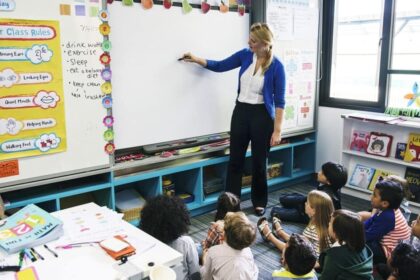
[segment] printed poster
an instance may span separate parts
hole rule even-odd
[[[33,156],[62,152],[66,150],[66,135],[61,52],[59,22],[54,21],[0,19],[0,160]]]

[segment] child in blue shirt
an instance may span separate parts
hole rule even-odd
[[[273,271],[272,276],[272,280],[287,280],[291,279],[298,280],[317,280],[317,277],[313,269],[316,263],[317,255],[311,243],[303,237],[296,234],[292,234],[289,239],[287,243],[285,248],[282,253],[282,263],[283,267],[282,269]]]
[[[369,246],[373,253],[373,264],[385,263],[390,256],[392,251],[400,240],[405,240],[410,238],[410,229],[399,208],[400,205],[403,198],[403,193],[401,185],[397,182],[388,180],[382,180],[377,183],[371,198],[371,202],[373,210],[371,217],[364,222],[366,243]]]

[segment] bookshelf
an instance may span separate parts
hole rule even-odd
[[[355,114],[348,114],[342,115],[343,125],[343,131],[341,155],[341,163],[348,168],[349,181],[353,173],[355,166],[359,164],[366,166],[391,172],[393,174],[404,177],[407,167],[420,169],[420,163],[408,162],[395,158],[396,148],[396,143],[407,143],[408,139],[410,133],[420,133],[420,122],[406,118],[389,117],[382,114],[376,114],[372,113],[366,114],[359,113]],[[379,132],[394,136],[388,158],[369,154],[359,151],[350,150],[350,145],[352,138],[352,132],[355,130],[370,132]],[[366,200],[370,200],[371,191],[367,189],[363,189],[347,184],[342,192]],[[412,207],[412,211],[416,213],[420,213],[420,203],[409,201]]]

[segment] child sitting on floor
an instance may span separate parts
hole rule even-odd
[[[400,204],[403,198],[403,192],[401,186],[398,182],[386,180],[382,180],[377,183],[371,197],[371,204],[373,209],[371,217],[364,222],[366,243],[369,246],[373,253],[373,264],[385,263],[390,257],[393,250],[400,240],[409,240],[411,231],[399,208]]]
[[[140,228],[147,233],[181,253],[183,256],[182,266],[175,268],[177,279],[183,280],[186,279],[200,279],[198,259],[198,255],[195,244],[191,237],[187,235],[189,225],[191,225],[188,211],[183,201],[179,198],[175,196],[171,197],[164,195],[160,195],[147,201],[141,212]]]
[[[212,279],[237,280],[253,280],[258,278],[258,268],[254,261],[253,255],[249,246],[251,246],[255,240],[256,236],[256,229],[243,212],[228,212],[224,219],[225,242],[219,245],[214,246],[203,252],[203,265],[201,268],[201,275],[203,280]]]
[[[419,279],[420,271],[420,248],[412,244],[403,242],[398,244],[392,253],[390,261],[390,266],[392,267],[393,271],[391,275],[387,280],[415,280]]]
[[[320,279],[331,279],[344,280],[348,279],[357,280],[368,280],[373,279],[372,275],[373,269],[372,260],[373,256],[372,252],[365,244],[365,240],[363,224],[359,215],[347,210],[336,210],[331,217],[329,225],[329,234],[336,242],[328,249],[320,255],[320,268],[321,274]]]
[[[332,245],[328,233],[328,226],[331,215],[334,210],[331,198],[325,192],[314,190],[309,192],[307,201],[305,204],[305,213],[309,216],[310,220],[306,228],[304,229],[303,234],[312,244],[317,254],[318,255]],[[273,222],[272,231],[270,228],[266,218],[264,217],[259,219],[258,224],[258,228],[264,240],[273,243],[282,252],[286,246],[284,242],[278,239],[279,237],[287,242],[291,236],[284,231],[278,218],[273,217]],[[273,231],[277,236],[277,237],[273,235]]]
[[[282,262],[283,268],[279,270],[275,270],[272,274],[273,280],[290,280],[294,279],[296,280],[300,279],[305,280],[315,280],[318,278],[313,270],[317,259],[316,251],[313,248],[311,243],[306,240],[307,239],[296,234],[292,234],[286,244],[285,248],[282,253]]]
[[[317,173],[317,180],[319,183],[318,190],[322,191],[328,194],[332,200],[335,210],[341,209],[341,188],[347,183],[347,170],[340,164],[332,162],[323,163],[321,170]],[[276,206],[272,208],[271,215],[276,217],[284,221],[307,223],[309,219],[304,210],[307,197],[298,193],[281,195],[280,202],[283,207]]]
[[[240,211],[240,199],[235,195],[229,192],[225,192],[219,196],[217,203],[217,208],[215,217],[214,222],[212,222],[208,231],[206,239],[202,241],[201,246],[202,246],[202,250],[206,250],[215,245],[218,245],[222,243],[224,239],[224,220],[226,213],[231,212],[236,212]]]

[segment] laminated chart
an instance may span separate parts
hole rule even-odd
[[[66,150],[66,136],[64,102],[61,52],[59,26],[58,21],[20,20],[5,19],[0,19],[0,160],[61,152]]]

